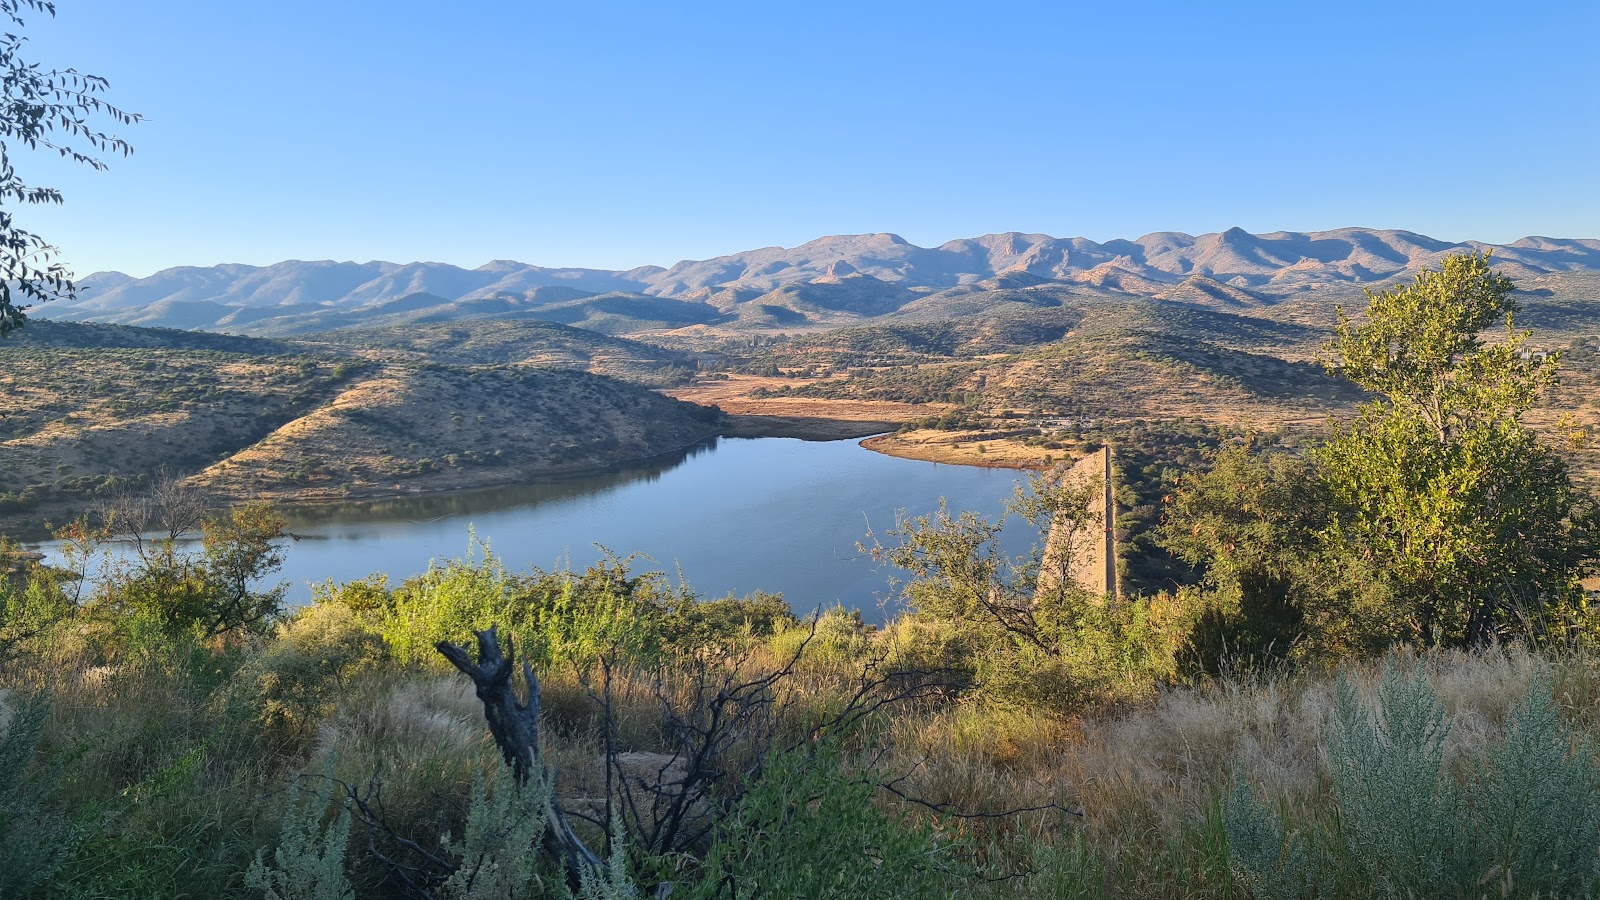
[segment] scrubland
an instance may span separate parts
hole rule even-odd
[[[1040,703],[955,649],[966,637],[932,616],[906,615],[877,630],[840,609],[797,621],[775,597],[705,601],[616,562],[584,573],[513,573],[482,557],[452,561],[399,586],[377,578],[321,588],[313,605],[207,638],[136,593],[157,583],[141,571],[89,586],[20,571],[9,580],[4,688],[6,769],[21,775],[0,792],[9,823],[0,830],[9,897],[258,896],[243,880],[255,858],[283,846],[285,812],[320,784],[328,812],[380,790],[382,823],[319,839],[344,846],[343,867],[356,896],[406,896],[372,849],[394,859],[402,837],[463,865],[442,848],[466,826],[474,784],[504,771],[471,684],[431,649],[433,640],[464,641],[472,628],[498,624],[534,663],[544,701],[544,754],[558,797],[592,847],[604,846],[606,797],[621,806],[621,779],[672,787],[696,747],[683,722],[707,723],[708,700],[779,672],[707,765],[727,774],[707,782],[703,813],[718,821],[702,842],[652,850],[619,833],[634,890],[669,881],[687,896],[1265,897],[1259,864],[1235,849],[1252,812],[1238,797],[1242,787],[1323,843],[1322,882],[1299,896],[1394,895],[1416,872],[1345,872],[1345,832],[1354,827],[1404,829],[1420,802],[1466,835],[1524,697],[1548,705],[1561,724],[1551,736],[1522,733],[1535,753],[1582,767],[1587,779],[1571,796],[1533,797],[1510,825],[1522,841],[1555,827],[1600,825],[1592,745],[1600,722],[1600,658],[1581,646],[1537,648],[1521,643],[1458,651],[1397,648],[1381,656],[1197,673],[1177,660],[1192,611],[1178,610],[1138,666],[1114,640],[1088,651],[1051,703]],[[1375,711],[1385,684],[1415,676],[1438,697],[1440,720],[1424,735],[1408,735],[1391,699],[1374,744],[1400,754],[1407,739],[1440,756],[1436,782],[1421,775],[1386,784],[1394,802],[1372,822],[1351,822],[1349,780],[1331,750],[1367,717],[1339,711],[1341,690]],[[1518,881],[1528,873],[1487,857],[1461,860],[1447,896],[1537,896]],[[516,896],[557,895],[564,880],[547,859]],[[820,871],[810,863],[829,857],[851,862]],[[745,766],[753,753],[769,756],[762,772]],[[786,792],[798,777],[816,793]],[[838,721],[854,703],[864,714]]]

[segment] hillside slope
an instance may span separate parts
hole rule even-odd
[[[673,400],[640,386],[596,375],[523,366],[466,367],[355,357],[332,348],[188,332],[36,322],[0,345],[0,388],[8,398],[0,420],[0,448],[7,463],[0,475],[0,522],[15,534],[36,533],[43,519],[60,523],[96,500],[162,473],[189,477],[224,496],[323,497],[499,484],[551,474],[596,469],[683,448],[717,432],[717,411]]]
[[[334,397],[198,473],[195,482],[223,494],[316,499],[513,484],[548,475],[594,470],[681,449],[716,433],[716,410],[676,401],[640,387],[584,373],[510,367],[468,369],[448,366],[389,364],[352,381]]]
[[[347,329],[299,337],[300,345],[388,353],[413,362],[429,361],[456,366],[516,365],[580,371],[609,376],[650,386],[668,386],[682,382],[694,372],[696,359],[689,354],[574,327],[542,321],[498,321],[466,320],[443,323]]]

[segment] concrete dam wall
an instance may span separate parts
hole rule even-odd
[[[1114,599],[1121,593],[1117,565],[1115,486],[1111,450],[1108,446],[1079,461],[1061,475],[1063,485],[1081,494],[1084,505],[1081,511],[1065,510],[1056,515],[1047,540],[1037,588],[1042,594],[1067,580],[1089,592]]]

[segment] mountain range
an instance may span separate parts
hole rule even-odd
[[[1528,237],[1506,245],[1448,242],[1406,231],[1347,228],[1329,231],[1252,234],[1237,228],[1195,236],[1170,231],[1106,243],[1036,234],[1006,233],[956,240],[931,248],[918,247],[893,234],[827,236],[793,248],[762,248],[710,259],[619,271],[542,267],[500,259],[471,270],[438,263],[287,261],[263,267],[235,264],[167,269],[145,278],[103,271],[79,280],[79,296],[34,310],[43,318],[273,335],[473,318],[539,320],[617,333],[709,326],[744,330],[834,325],[891,315],[915,316],[921,307],[942,311],[986,305],[989,293],[1014,294],[1047,285],[1064,290],[1152,297],[1211,307],[1259,306],[1404,278],[1454,252],[1492,250],[1496,267],[1518,280],[1567,272],[1600,271],[1600,240]]]

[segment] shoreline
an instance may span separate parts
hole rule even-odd
[[[210,495],[221,505],[260,499],[291,506],[319,506],[353,502],[381,502],[431,495],[563,481],[613,473],[654,463],[670,464],[716,438],[789,438],[810,441],[856,440],[863,449],[897,458],[985,468],[1007,468],[1022,471],[1043,468],[1045,461],[1021,458],[1010,452],[981,453],[945,442],[909,442],[897,433],[901,421],[831,418],[818,416],[727,414],[719,427],[690,443],[646,455],[617,460],[604,465],[526,470],[499,468],[492,470],[460,470],[430,484],[363,484],[334,487],[289,487],[245,493],[220,491]],[[18,516],[0,518],[0,532],[20,543],[36,543],[52,539],[48,525],[66,523],[93,506],[93,501],[56,504]]]

